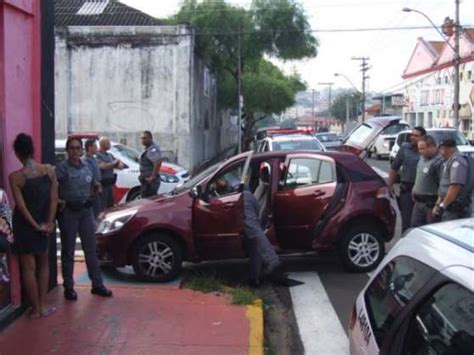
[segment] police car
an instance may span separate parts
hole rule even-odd
[[[408,231],[405,238],[399,241],[378,267],[367,285],[357,298],[351,317],[349,327],[351,354],[474,354],[474,218],[465,219],[429,225]]]
[[[114,195],[116,204],[124,203],[130,201],[140,198],[140,184],[138,179],[139,175],[139,152],[127,146],[115,142],[111,142],[111,146],[110,153],[125,164],[126,168],[122,170],[116,170],[117,176],[117,181],[115,186]],[[178,165],[167,162],[163,162],[160,173],[161,184],[160,185],[159,194],[167,193],[173,190],[179,184],[188,181],[190,177],[189,172],[184,168]],[[65,151],[66,140],[55,140],[55,154],[56,164],[66,158],[66,149]]]

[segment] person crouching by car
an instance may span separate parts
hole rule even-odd
[[[124,164],[119,160],[114,158],[112,154],[108,152],[110,150],[111,146],[110,140],[106,137],[101,137],[99,140],[99,150],[96,155],[96,159],[98,163],[100,170],[101,174],[101,178],[100,182],[102,187],[102,195],[101,212],[108,208],[113,207],[114,203],[114,192],[113,188],[115,184],[118,176],[114,173],[114,169],[124,169]]]
[[[93,283],[91,293],[103,297],[112,297],[112,292],[105,287],[103,281],[96,252],[96,238],[95,234],[96,224],[92,209],[91,194],[95,184],[94,175],[87,164],[81,160],[82,150],[82,140],[75,138],[69,138],[66,144],[68,159],[58,164],[56,168],[56,173],[59,184],[59,195],[64,204],[58,215],[59,226],[61,233],[61,262],[64,291],[64,295],[67,300],[75,301],[78,297],[74,289],[74,280],[73,276],[76,239],[78,233],[84,253],[89,277]]]

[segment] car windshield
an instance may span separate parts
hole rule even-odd
[[[457,146],[458,145],[469,145],[469,144],[466,139],[459,131],[452,130],[449,130],[445,131],[429,131],[428,134],[429,135],[433,136],[437,144],[441,143],[442,141],[447,139],[451,139],[455,140]]]
[[[297,139],[292,140],[276,142],[273,142],[273,151],[288,150],[313,150],[322,151],[323,147],[321,145],[316,139],[309,140]]]
[[[364,123],[354,130],[351,135],[347,138],[346,144],[354,146],[363,146],[365,141],[371,136],[375,130],[375,128],[366,123]]]
[[[111,146],[111,150],[112,154],[116,154],[117,155],[119,154],[126,157],[131,160],[137,162],[135,163],[139,163],[139,152],[133,149],[120,144],[119,144]]]
[[[395,135],[402,131],[406,130],[410,128],[409,125],[405,124],[395,124],[387,127],[383,130],[381,134],[384,135]]]
[[[316,137],[319,141],[323,143],[330,142],[334,142],[339,141],[339,139],[337,135],[332,133],[327,133],[329,134],[320,134],[316,135]]]
[[[192,187],[200,182],[208,176],[215,173],[223,163],[223,161],[220,162],[215,164],[209,167],[203,171],[194,176],[189,180],[183,184],[179,186],[176,187],[172,192],[172,194],[178,194],[188,190],[192,188]]]

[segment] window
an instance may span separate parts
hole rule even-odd
[[[313,150],[322,151],[323,149],[320,143],[315,139],[293,139],[277,142],[273,142],[273,151],[288,150]]]
[[[425,284],[434,274],[435,270],[420,262],[408,257],[402,256],[396,258],[386,265],[374,280],[367,290],[365,296],[365,301],[372,327],[377,343],[381,346],[385,335],[390,329],[397,316],[413,297]]]
[[[430,131],[429,134],[430,135],[434,138],[437,144],[438,144],[447,139],[451,139],[455,140],[457,146],[458,145],[469,145],[469,141],[468,143],[466,139],[460,132],[456,130],[446,130],[442,131]]]
[[[139,163],[139,153],[136,151],[126,146],[119,144],[112,146],[110,150],[113,155],[120,155],[124,156],[133,161],[137,163]]]
[[[448,84],[448,76],[445,76],[445,81],[444,79],[445,84]]]
[[[406,339],[404,354],[460,354],[474,354],[474,294],[466,289],[456,284],[451,283],[443,287],[433,294],[420,308],[415,315]]]
[[[395,135],[402,131],[409,129],[410,129],[410,126],[405,124],[395,124],[387,127],[383,130],[381,134],[384,135]]]
[[[472,79],[472,72],[470,69],[467,74],[467,79],[470,80]]]
[[[365,123],[356,128],[356,129],[349,137],[345,143],[349,145],[358,146],[363,146],[363,143],[375,132],[375,128],[366,123]]]
[[[207,188],[208,192],[211,197],[219,197],[239,192],[239,189],[241,185],[242,175],[244,164],[244,162],[242,162],[237,165],[230,168],[220,173],[212,179]]]
[[[316,184],[328,183],[335,180],[335,174],[333,164],[313,158],[296,158],[291,160],[286,177],[285,186],[298,186]]]

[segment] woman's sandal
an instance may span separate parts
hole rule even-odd
[[[46,309],[41,311],[41,316],[43,317],[47,317],[51,315],[57,311],[56,307],[52,306],[47,307]]]

